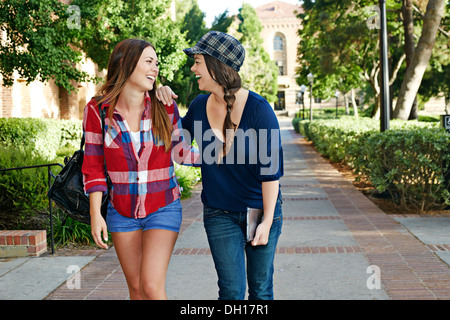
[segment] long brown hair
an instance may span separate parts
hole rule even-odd
[[[109,59],[107,73],[106,82],[100,89],[99,93],[102,97],[99,102],[109,101],[108,117],[111,124],[112,122],[113,114],[120,94],[128,78],[132,75],[144,49],[150,46],[155,50],[154,45],[146,41],[138,39],[126,39],[116,45]],[[171,147],[171,136],[173,127],[170,121],[165,107],[156,97],[156,81],[153,88],[149,93],[152,105],[151,110],[152,128],[154,136],[163,141],[165,145],[165,151],[168,152]]]
[[[225,141],[223,148],[223,153],[226,154],[233,140],[234,135],[227,137],[227,130],[231,129],[233,133],[236,128],[236,124],[233,123],[231,119],[231,113],[233,109],[233,105],[236,99],[235,94],[241,87],[241,78],[237,71],[213,57],[208,55],[204,55],[205,62],[209,73],[215,82],[222,86],[224,90],[224,99],[227,105],[227,111],[222,130]]]

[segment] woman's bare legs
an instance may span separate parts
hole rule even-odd
[[[142,254],[142,243],[143,233],[141,229],[136,231],[128,232],[111,232],[112,240],[120,263],[126,279],[129,290],[130,298],[132,300],[141,300],[140,287],[140,270]]]
[[[165,281],[171,255],[178,236],[177,232],[159,229],[151,229],[143,232],[139,230],[131,232],[118,232],[112,233],[113,242],[120,262],[128,284],[131,300],[148,299],[157,300],[167,299],[165,288]]]
[[[144,299],[159,300],[166,300],[167,298],[165,288],[166,275],[174,246],[178,236],[178,233],[173,231],[158,229],[152,229],[144,231],[143,252],[141,267],[141,294]]]

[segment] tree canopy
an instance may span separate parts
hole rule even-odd
[[[138,38],[146,40],[155,45],[160,63],[160,75],[169,80],[173,80],[173,73],[185,62],[186,58],[182,51],[187,45],[184,34],[180,30],[179,24],[174,22],[167,14],[171,0],[134,0],[130,1],[118,0],[72,0],[71,5],[77,5],[81,10],[81,28],[79,46],[101,69],[106,69],[109,57],[115,45],[126,38]]]
[[[180,22],[181,32],[185,34],[187,43],[185,48],[194,46],[203,35],[209,31],[204,20],[205,15],[199,8],[196,0],[192,0],[190,5],[184,1],[184,5],[181,5],[176,6],[177,16]],[[201,92],[196,84],[196,80],[195,76],[190,69],[193,63],[193,59],[187,59],[185,63],[174,73],[174,78],[170,85],[172,89],[178,96],[177,101],[184,106],[188,106],[194,97],[201,93]],[[181,0],[177,2],[181,4]]]
[[[379,82],[380,65],[379,30],[376,24],[379,10],[372,1],[364,0],[346,0],[338,1],[316,0],[305,0],[303,4],[304,12],[298,15],[303,27],[299,32],[301,40],[298,47],[298,59],[300,65],[298,83],[307,83],[306,76],[310,71],[315,75],[314,88],[315,97],[330,98],[334,93],[335,88],[344,93],[353,88],[364,88],[364,83],[370,84],[367,91],[373,94],[375,107],[372,115],[376,117],[379,104],[378,99],[380,91]],[[391,87],[391,99],[398,94],[402,82],[405,76],[406,65],[405,42],[405,34],[403,24],[402,1],[387,0],[386,4],[387,10],[389,61],[389,80]],[[434,73],[445,70],[448,63],[448,38],[443,31],[438,37],[430,65],[438,65],[432,69]],[[413,1],[415,4],[413,36],[416,40],[422,32],[423,17],[418,13],[422,13],[428,1]],[[430,92],[426,87],[428,83],[424,82],[418,93]],[[441,41],[440,37],[447,37]],[[427,72],[424,78],[428,78]]]
[[[171,0],[154,0],[150,1],[138,0],[127,1],[121,0],[72,0],[69,6],[58,0],[0,0],[0,29],[6,33],[6,40],[0,44],[0,72],[3,77],[3,84],[9,86],[13,84],[14,70],[29,83],[35,80],[46,81],[53,78],[56,83],[69,91],[73,91],[72,81],[79,82],[93,80],[76,65],[82,62],[82,51],[97,64],[100,70],[106,68],[109,57],[115,45],[126,38],[139,38],[147,40],[155,45],[161,68],[160,74],[163,79],[171,80],[175,71],[185,62],[186,58],[182,51],[187,45],[184,34],[180,30],[179,24],[173,22],[167,14]]]
[[[0,73],[3,78],[3,85],[9,86],[13,84],[15,71],[28,84],[35,80],[46,81],[53,78],[57,84],[70,90],[74,89],[70,80],[81,81],[90,79],[88,75],[77,68],[76,64],[81,61],[82,53],[73,46],[80,32],[77,28],[70,28],[69,24],[72,13],[68,11],[68,6],[57,0],[30,0],[26,1],[16,0],[2,0],[0,4],[0,30],[4,32],[5,40],[0,43]]]

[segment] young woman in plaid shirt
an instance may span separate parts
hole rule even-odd
[[[112,240],[127,281],[131,299],[167,299],[165,291],[165,280],[171,254],[176,241],[181,223],[180,189],[174,171],[173,159],[182,164],[193,165],[199,153],[186,144],[181,129],[181,121],[176,104],[172,102],[164,105],[155,98],[156,82],[159,73],[158,60],[154,46],[146,41],[135,39],[127,39],[117,44],[110,57],[106,82],[99,91],[102,96],[100,102],[107,115],[105,122],[105,139],[103,140],[101,120],[96,100],[92,99],[85,108],[83,124],[86,142],[83,169],[85,190],[90,196],[91,226],[94,239],[97,245],[106,249],[107,231],[111,232]],[[105,163],[112,185],[110,202],[105,222],[100,211],[102,193],[107,191],[106,177],[104,167]]]

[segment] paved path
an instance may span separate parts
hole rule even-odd
[[[365,300],[408,299],[450,299],[450,217],[388,216],[357,190],[345,178],[317,153],[311,145],[293,131],[290,118],[280,118],[285,161],[285,175],[281,181],[283,197],[283,226],[275,261],[274,285],[275,299],[361,299]],[[193,197],[183,202],[183,226],[171,260],[167,278],[167,292],[169,299],[182,300],[215,300],[217,296],[217,278],[202,222],[202,205],[199,197],[200,188],[196,188]],[[69,289],[77,284],[73,281],[60,280],[61,285],[48,291],[49,295],[40,298],[52,299],[129,299],[128,292],[124,277],[113,248],[106,251],[95,251],[88,255],[80,256],[80,289]],[[0,284],[17,273],[11,265],[3,274],[0,262]],[[35,258],[28,261],[41,261],[45,258]]]

